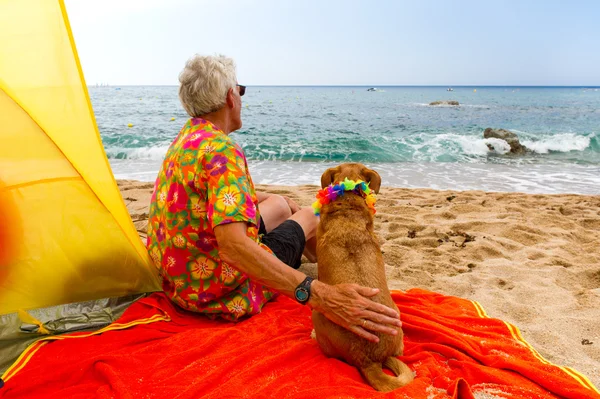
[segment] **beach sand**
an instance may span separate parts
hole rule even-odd
[[[490,317],[501,319],[517,326],[525,339],[548,361],[559,366],[568,366],[587,376],[596,386],[600,388],[600,196],[562,195],[534,195],[518,193],[495,193],[479,191],[440,191],[424,189],[383,188],[378,196],[375,228],[382,244],[389,287],[398,290],[419,288],[478,301]],[[153,187],[152,183],[121,180],[118,184],[140,236],[145,237],[149,201]],[[303,206],[310,206],[318,189],[317,186],[256,186],[257,190],[289,196]],[[316,264],[307,263],[304,258],[303,271],[316,277]]]

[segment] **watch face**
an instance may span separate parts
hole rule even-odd
[[[308,298],[308,291],[304,288],[298,288],[295,292],[295,296],[298,301],[301,302],[305,302]]]

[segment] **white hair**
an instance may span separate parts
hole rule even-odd
[[[227,92],[231,88],[235,88],[237,81],[234,60],[223,55],[207,56],[203,56],[196,54],[186,62],[185,67],[179,76],[180,85],[179,92],[179,97],[183,107],[191,117],[199,117],[206,114],[217,111],[225,105]]]

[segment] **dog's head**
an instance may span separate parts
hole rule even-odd
[[[369,184],[369,188],[377,194],[379,191],[381,184],[381,177],[377,172],[368,168],[362,164],[358,163],[345,163],[335,167],[327,169],[323,174],[321,178],[321,185],[323,189],[333,183],[338,183],[342,181],[346,178],[350,180],[363,180]]]

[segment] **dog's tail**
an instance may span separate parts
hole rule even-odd
[[[391,370],[397,377],[393,377],[383,372],[382,365],[381,363],[373,363],[363,368],[359,369],[362,375],[373,388],[379,391],[388,392],[404,386],[413,381],[414,375],[412,371],[405,363],[394,357],[390,357],[382,364]]]

